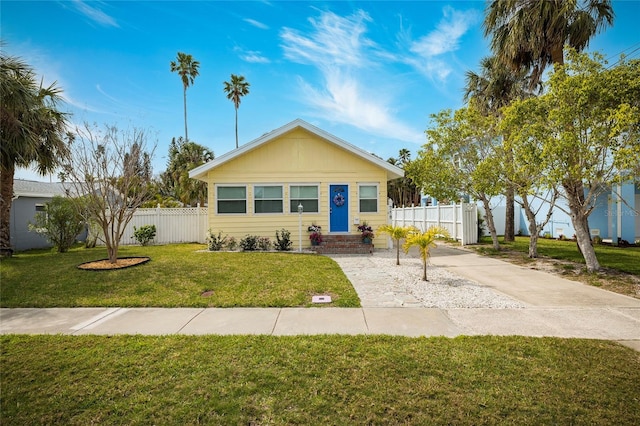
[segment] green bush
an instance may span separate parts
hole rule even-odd
[[[276,250],[281,251],[290,251],[292,246],[292,242],[290,238],[290,232],[284,228],[279,231],[276,230],[276,241],[275,246]]]
[[[236,239],[232,236],[233,237],[229,237],[225,245],[226,249],[230,251],[235,251],[238,247],[238,243]]]
[[[258,248],[258,236],[250,235],[246,235],[245,237],[241,239],[239,244],[242,251],[256,251]]]
[[[132,238],[135,238],[137,242],[143,246],[149,245],[150,240],[151,242],[156,235],[156,229],[155,225],[145,225],[138,228],[134,227],[134,234]]]
[[[45,211],[36,213],[34,224],[29,223],[29,231],[37,233],[44,236],[60,253],[68,251],[84,228],[84,222],[72,199],[59,196],[54,196],[51,201],[45,204]]]
[[[259,250],[265,251],[269,251],[273,245],[268,237],[259,237],[257,241],[257,243]]]
[[[222,231],[219,231],[217,235],[213,234],[210,229],[207,233],[206,241],[208,246],[208,251],[219,251],[223,249],[227,243],[227,236],[222,237]]]

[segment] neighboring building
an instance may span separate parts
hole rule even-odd
[[[595,208],[589,217],[589,223],[592,236],[598,235],[604,240],[611,240],[615,245],[620,239],[632,244],[636,241],[640,241],[640,183],[637,178],[634,180],[628,181],[620,185],[616,185],[611,189],[600,194],[595,204]]]
[[[58,182],[50,183],[16,179],[14,182],[14,195],[11,208],[10,221],[11,246],[14,250],[19,251],[30,249],[51,247],[51,244],[42,236],[34,232],[29,231],[28,224],[34,222],[36,213],[45,209],[45,204],[50,201],[55,196],[68,196],[72,190],[72,184]]]
[[[366,221],[374,230],[388,221],[387,181],[404,176],[403,170],[302,120],[298,119],[190,171],[190,177],[208,182],[209,228],[215,232],[221,231],[239,240],[247,234],[275,238],[276,230],[287,228],[296,247],[299,240],[299,221],[302,220],[302,234],[303,248],[310,245],[307,229],[312,223],[321,226],[323,234],[358,234],[357,225]],[[387,236],[377,235],[374,242],[376,248],[387,248]],[[298,205],[304,206],[302,216],[298,212]]]

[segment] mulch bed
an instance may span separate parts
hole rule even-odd
[[[83,263],[77,266],[79,269],[96,271],[107,270],[121,269],[135,266],[143,264],[151,260],[149,257],[126,257],[122,258],[118,258],[115,263],[111,263],[108,259],[104,259]]]

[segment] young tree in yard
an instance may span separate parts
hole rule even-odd
[[[449,237],[449,233],[446,229],[438,227],[431,227],[423,232],[413,232],[408,235],[403,246],[405,253],[407,253],[412,246],[417,246],[423,263],[423,272],[422,281],[428,281],[427,276],[427,261],[430,256],[430,249],[436,247],[435,241],[438,239],[444,239]]]
[[[239,76],[231,74],[230,81],[225,81],[223,90],[227,94],[227,98],[233,102],[235,109],[235,126],[236,148],[238,148],[238,109],[241,102],[241,98],[249,93],[250,83],[246,81],[244,76]]]
[[[400,244],[400,240],[407,237],[408,234],[416,230],[415,228],[406,226],[402,227],[388,224],[382,226],[378,228],[378,232],[384,233],[388,235],[394,240],[396,247],[397,256],[396,261],[396,265],[400,265],[399,256]]]
[[[590,240],[588,218],[593,209],[597,196],[610,185],[629,178],[629,172],[637,170],[640,157],[640,60],[620,61],[619,65],[607,69],[600,56],[594,55],[593,59],[569,50],[567,64],[556,68],[550,79],[548,93],[536,98],[514,103],[504,112],[509,118],[509,132],[521,140],[529,138],[537,138],[542,148],[540,168],[544,169],[543,179],[548,187],[559,186],[560,196],[566,200],[572,223],[576,231],[577,242],[586,264],[588,271],[598,271],[600,267]]]
[[[177,139],[173,138],[169,147],[169,158],[166,171],[161,174],[161,179],[164,192],[168,195],[178,200],[186,205],[194,206],[199,203],[203,207],[207,199],[207,184],[198,180],[189,178],[189,172],[190,170],[214,159],[214,153],[205,147],[194,142],[187,142],[181,138]]]
[[[482,115],[473,105],[454,111],[446,110],[432,116],[433,126],[426,131],[429,143],[419,152],[418,157],[408,169],[407,174],[425,192],[441,200],[458,201],[463,195],[468,195],[482,202],[485,209],[486,221],[493,242],[493,246],[496,250],[500,249],[490,203],[491,198],[502,193],[504,180],[502,170],[502,154],[501,145],[496,133],[496,117]]]
[[[77,208],[73,200],[69,198],[58,196],[54,196],[51,201],[45,204],[45,211],[36,213],[34,224],[29,223],[29,231],[35,232],[44,236],[48,241],[54,245],[59,253],[67,252],[75,241],[77,236],[84,230],[85,223]]]
[[[107,250],[109,261],[114,264],[117,260],[119,244],[123,234],[135,211],[148,198],[151,179],[151,161],[155,145],[148,151],[147,144],[148,135],[138,128],[121,131],[116,126],[107,126],[102,130],[86,125],[81,129],[77,129],[76,134],[71,143],[72,154],[71,159],[63,168],[63,177],[71,182],[78,194],[83,194],[83,209],[87,220],[92,219],[99,224]]]
[[[35,165],[41,175],[53,172],[69,152],[64,137],[66,131],[67,115],[58,109],[58,103],[62,100],[61,91],[55,83],[48,87],[42,87],[32,68],[20,59],[9,56],[0,50],[0,256],[11,256],[12,252],[10,245],[10,214],[13,195],[14,175],[16,167],[27,167]]]

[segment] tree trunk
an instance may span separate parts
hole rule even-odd
[[[481,202],[482,200],[485,211],[485,216],[487,224],[487,227],[491,236],[493,244],[493,248],[496,250],[500,250],[495,224],[491,208],[490,207],[489,201],[486,197],[482,197]]]
[[[582,182],[570,181],[568,182],[563,182],[563,187],[566,193],[573,227],[576,231],[576,236],[578,247],[581,252],[586,264],[587,270],[593,272],[600,270],[600,266],[596,256],[594,248],[591,242],[588,221],[588,215],[586,207],[584,204],[584,187]]]
[[[515,241],[515,228],[514,219],[515,207],[514,209],[515,201],[515,193],[513,185],[508,184],[506,190],[506,198],[505,221],[505,225],[504,242],[511,242]]]
[[[189,142],[188,136],[187,123],[187,104],[186,87],[185,85],[183,93],[184,113],[185,133],[185,142]]]
[[[236,106],[235,111],[235,130],[236,144],[236,148],[238,148],[238,109]]]
[[[396,242],[397,256],[397,260],[396,265],[400,265],[399,258],[399,249],[400,251],[399,242],[401,240],[397,239]]]
[[[11,247],[10,232],[10,222],[11,206],[13,198],[14,174],[15,170],[13,164],[0,172],[0,257],[11,257],[13,251]]]
[[[525,212],[525,214],[529,222],[528,228],[530,236],[530,239],[528,253],[529,258],[537,258],[538,256],[537,248],[538,236],[539,229],[536,220],[536,216],[531,207],[528,200],[526,194],[523,198],[523,205]]]
[[[424,281],[428,281],[427,276],[427,262],[426,258],[424,259],[423,260],[423,275],[422,280]]]

